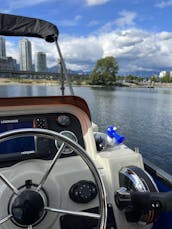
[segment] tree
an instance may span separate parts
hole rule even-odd
[[[96,65],[93,70],[91,74],[90,75],[90,84],[98,85],[102,85],[109,86],[114,85],[116,80],[116,75],[118,71],[118,66],[117,62],[115,58],[111,56],[103,58],[102,58],[97,61]]]
[[[157,78],[154,74],[152,77],[151,75],[151,80],[152,82],[156,82],[157,80]]]
[[[165,83],[169,83],[172,82],[172,77],[170,76],[170,72],[166,72],[165,76],[161,79],[161,82]]]

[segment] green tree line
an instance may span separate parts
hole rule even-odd
[[[124,80],[125,80],[125,82],[133,83],[137,84],[137,83],[145,81],[158,82],[168,83],[172,82],[172,77],[170,76],[170,72],[167,72],[165,76],[162,78],[160,78],[154,75],[150,77],[145,78],[138,76],[132,75],[130,74],[126,76],[121,76],[117,75],[119,68],[118,63],[115,57],[111,56],[108,56],[97,60],[96,64],[91,73],[88,80],[84,79],[85,81],[86,82],[92,85],[112,86],[117,85],[117,81],[118,83],[120,82]],[[80,84],[83,79],[80,75]]]

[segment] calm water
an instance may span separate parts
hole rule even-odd
[[[172,88],[161,88],[157,89],[141,88],[123,88],[109,89],[82,87],[75,87],[74,90],[76,95],[80,95],[82,97],[88,102],[92,116],[92,120],[100,125],[100,131],[104,132],[109,125],[116,125],[120,134],[122,134],[126,136],[125,144],[132,148],[139,147],[142,154],[157,165],[172,174]],[[13,96],[59,95],[59,88],[56,86],[40,86],[32,85],[34,86],[12,85],[0,85],[0,96]]]

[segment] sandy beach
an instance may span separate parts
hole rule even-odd
[[[59,82],[55,80],[38,79],[22,79],[6,78],[0,78],[0,85],[13,84],[23,84],[27,85],[25,84],[30,85],[30,84],[33,85],[31,84],[46,85],[53,85],[57,84],[55,85],[59,84]]]

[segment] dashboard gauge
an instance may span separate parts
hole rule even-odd
[[[57,123],[62,126],[66,127],[70,125],[71,121],[69,116],[65,115],[59,115],[57,119]]]
[[[67,137],[73,141],[76,142],[78,142],[78,140],[76,136],[73,132],[69,131],[63,131],[59,133]],[[63,154],[69,154],[73,152],[73,151],[70,147],[66,146],[65,147],[63,151]],[[58,151],[58,149],[59,149],[61,145],[61,141],[57,140],[55,140],[55,145]]]

